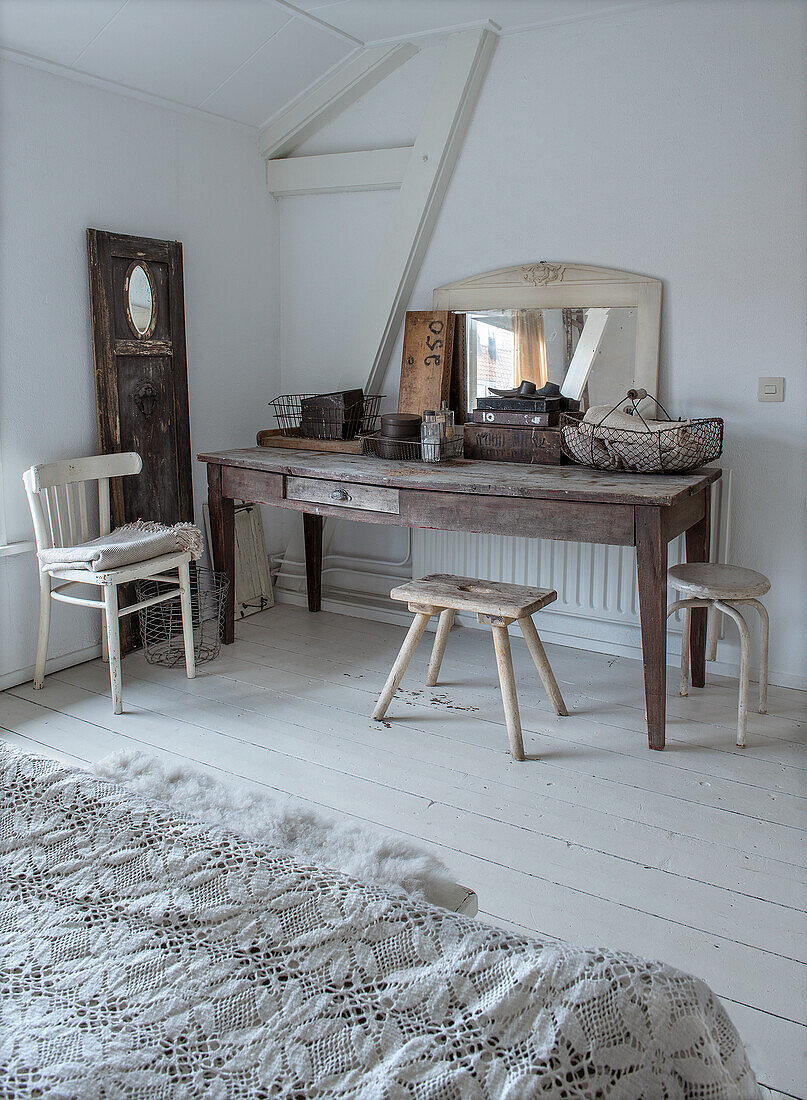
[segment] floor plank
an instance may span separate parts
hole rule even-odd
[[[281,605],[237,625],[237,642],[191,681],[134,653],[124,660],[124,715],[112,715],[106,667],[97,661],[49,676],[42,692],[23,684],[0,697],[0,736],[68,762],[93,761],[124,747],[176,759],[314,804],[342,819],[367,821],[427,846],[480,895],[481,919],[526,932],[619,947],[660,958],[701,975],[722,998],[748,1045],[762,1082],[781,1096],[804,1096],[807,1005],[807,834],[805,693],[772,688],[769,716],[751,715],[747,749],[733,746],[737,684],[721,677],[684,700],[675,695],[676,677],[668,676],[669,744],[664,754],[648,753],[644,737],[640,664],[551,645],[547,650],[572,714],[563,720],[553,714],[515,629],[513,651],[528,761],[516,765],[509,756],[488,632],[453,630],[438,689],[422,686],[430,647],[423,643],[383,724],[368,717],[404,632],[398,627]]]

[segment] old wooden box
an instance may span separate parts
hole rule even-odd
[[[467,458],[528,464],[559,465],[567,461],[562,454],[560,444],[560,432],[558,428],[538,428],[502,427],[465,423],[464,428],[464,454]]]

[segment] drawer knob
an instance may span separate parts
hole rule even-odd
[[[350,494],[344,489],[340,488],[332,491],[329,496],[331,500],[338,501],[349,501],[352,499]]]

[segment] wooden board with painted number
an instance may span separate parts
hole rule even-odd
[[[427,409],[439,410],[443,400],[448,401],[454,336],[454,314],[449,311],[408,311],[406,315],[398,411],[420,415]]]

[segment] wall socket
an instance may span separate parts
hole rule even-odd
[[[784,387],[785,379],[781,377],[760,377],[758,380],[758,402],[784,402]]]

